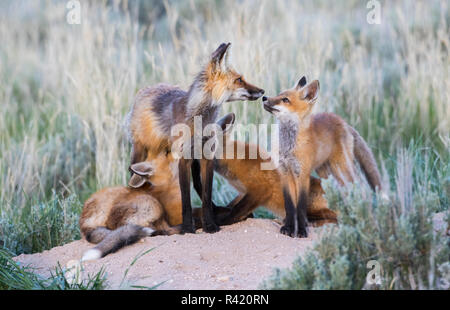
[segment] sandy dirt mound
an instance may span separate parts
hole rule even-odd
[[[220,232],[213,234],[207,234],[200,231],[195,234],[149,237],[96,261],[89,261],[84,263],[83,278],[90,274],[95,274],[103,265],[107,273],[108,288],[117,289],[122,281],[126,269],[130,267],[125,283],[132,285],[152,286],[164,282],[158,289],[256,289],[272,272],[275,267],[289,267],[297,256],[302,254],[318,237],[318,230],[310,227],[310,237],[305,239],[292,238],[279,234],[280,225],[275,221],[264,219],[250,219],[230,226],[223,226]],[[22,254],[14,259],[19,262],[36,268],[36,272],[45,276],[49,276],[49,270],[53,270],[59,261],[62,267],[72,260],[79,260],[84,251],[94,246],[83,239],[41,253],[28,255]],[[151,248],[156,248],[142,257],[130,268],[131,261],[140,253]]]

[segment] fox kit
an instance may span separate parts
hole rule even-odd
[[[143,186],[149,186],[145,183],[143,184],[144,179],[151,184],[151,188],[149,189],[149,193],[160,202],[163,207],[166,214],[168,223],[173,226],[182,224],[181,198],[181,194],[178,182],[178,162],[173,157],[171,153],[162,152],[152,159],[148,158],[146,161],[130,165],[130,170],[134,173],[129,183],[129,186],[139,189]]]
[[[319,92],[319,81],[315,80],[306,85],[306,78],[302,77],[294,88],[284,91],[277,96],[269,98],[263,97],[264,109],[275,115],[280,125],[280,153],[281,165],[279,171],[282,176],[283,192],[285,200],[286,217],[285,224],[281,229],[281,233],[292,236],[307,237],[307,221],[306,212],[308,196],[310,189],[310,174],[314,169],[322,177],[326,177],[331,173],[341,185],[346,181],[353,182],[355,175],[354,158],[358,161],[372,189],[381,189],[381,178],[373,154],[365,142],[357,132],[336,114],[328,113],[310,114]]]
[[[129,125],[132,141],[132,164],[155,156],[169,147],[175,139],[170,136],[172,126],[182,123],[187,124],[191,129],[193,135],[194,116],[202,116],[202,126],[215,122],[222,103],[239,100],[255,100],[263,95],[264,90],[250,84],[245,81],[243,77],[232,68],[229,63],[229,54],[230,44],[223,43],[213,53],[209,61],[203,69],[196,77],[188,91],[183,90],[176,86],[164,84],[144,88],[138,92],[135,102],[129,114]],[[199,163],[202,182],[203,229],[207,232],[214,232],[220,229],[214,222],[211,203],[213,168],[213,161],[202,158]],[[194,232],[190,194],[190,172],[192,164],[192,159],[180,158],[179,163],[179,183],[181,191],[182,202],[183,232]]]
[[[242,159],[238,159],[236,152],[231,160],[226,158],[221,159],[215,158],[215,171],[224,177],[239,193],[237,197],[226,206],[232,211],[219,219],[219,225],[226,225],[234,223],[244,219],[259,206],[264,206],[280,218],[285,218],[285,213],[284,200],[280,177],[277,170],[261,170],[261,164],[271,160],[265,150],[259,147],[256,159],[247,158],[250,153],[250,149],[258,146],[240,141],[231,140],[228,134],[234,122],[234,115],[230,113],[218,122],[225,134],[223,141],[224,145],[223,150],[232,148],[235,152],[239,149],[245,149],[246,158]],[[316,224],[333,223],[337,223],[337,216],[335,212],[329,209],[327,201],[323,196],[324,192],[319,179],[311,177],[310,182],[311,182],[307,210],[307,217]]]
[[[82,258],[83,261],[88,260],[97,259],[116,251],[126,245],[134,243],[143,237],[160,234],[174,234],[179,232],[179,227],[172,227],[167,223],[165,211],[157,199],[150,194],[152,185],[143,177],[135,175],[130,180],[130,185],[136,188],[124,187],[111,187],[103,189],[95,193],[85,202],[80,219],[80,229],[82,234],[89,242],[97,244],[94,248],[85,252]]]
[[[180,188],[178,182],[178,160],[174,158],[171,152],[162,152],[153,159],[131,165],[129,168],[133,175],[128,186],[139,189],[148,184],[142,182],[145,180],[152,185],[149,190],[152,196],[160,202],[166,215],[167,221],[171,226],[177,226],[182,224],[182,208]],[[196,229],[201,228],[201,212],[195,209],[194,216],[194,221]],[[230,210],[223,207],[214,207],[214,214],[222,214]],[[198,194],[201,195],[201,183],[199,188],[195,181],[194,184]],[[202,181],[198,180],[199,184]]]

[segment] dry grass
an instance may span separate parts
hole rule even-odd
[[[382,24],[373,26],[366,22],[367,8],[359,1],[310,1],[179,1],[151,2],[82,1],[81,25],[66,24],[66,1],[43,1],[3,1],[0,6],[0,96],[0,242],[17,253],[39,251],[80,236],[75,221],[81,202],[96,189],[113,184],[126,184],[129,146],[123,126],[125,116],[136,92],[142,86],[164,81],[187,88],[202,62],[219,43],[231,41],[234,65],[250,82],[263,87],[270,96],[294,84],[301,75],[321,80],[321,92],[316,111],[332,111],[341,115],[367,139],[384,171],[385,182],[391,184],[392,196],[403,197],[408,190],[419,191],[433,211],[448,210],[450,187],[449,149],[450,145],[450,46],[449,33],[450,13],[447,1],[382,1]],[[238,121],[244,123],[273,121],[258,102],[225,104],[224,111],[236,111]],[[415,169],[413,174],[397,174],[398,149],[405,149]],[[231,188],[218,179],[215,196],[219,201],[229,199]],[[45,242],[34,242],[37,236],[43,236]],[[35,218],[44,209],[47,215]]]

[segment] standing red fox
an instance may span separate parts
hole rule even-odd
[[[354,158],[358,161],[370,185],[374,190],[381,189],[381,178],[372,153],[366,143],[356,131],[337,115],[329,113],[310,114],[319,92],[319,81],[315,80],[306,85],[306,78],[302,77],[299,82],[294,88],[284,91],[277,96],[269,98],[263,97],[264,109],[275,115],[280,125],[280,152],[281,166],[279,170],[282,176],[286,215],[285,225],[281,229],[281,233],[292,236],[307,237],[307,218],[306,214],[311,172],[316,170],[321,177],[325,177],[331,174],[342,184],[346,181],[353,182],[355,174]]]
[[[215,121],[222,103],[239,100],[256,100],[264,94],[264,90],[250,84],[230,66],[228,59],[230,44],[222,43],[212,55],[209,61],[196,78],[187,92],[175,86],[163,84],[145,88],[139,91],[129,116],[129,124],[132,141],[132,164],[149,158],[153,158],[170,146],[176,137],[171,137],[171,129],[174,125],[182,123],[190,126],[193,135],[194,116],[201,116],[203,127]],[[213,161],[202,158],[200,162],[200,172],[202,180],[202,188],[203,228],[205,232],[215,232],[220,229],[214,222],[211,203],[213,168]],[[182,213],[183,221],[182,232],[194,232],[190,194],[190,174],[192,159],[181,158],[179,162],[179,182],[182,199]]]

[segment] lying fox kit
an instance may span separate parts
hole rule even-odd
[[[97,259],[116,251],[122,247],[133,243],[144,237],[160,234],[166,234],[171,235],[179,232],[179,228],[170,226],[167,222],[165,211],[157,199],[151,195],[152,185],[143,177],[136,175],[131,178],[130,185],[137,188],[123,187],[112,187],[103,189],[95,193],[85,202],[80,219],[80,226],[81,232],[87,241],[98,245],[84,253],[82,261]]]
[[[381,189],[381,178],[371,150],[355,129],[350,126],[337,115],[330,113],[322,113],[311,115],[312,108],[318,97],[319,89],[319,81],[315,80],[308,84],[304,76],[294,88],[284,91],[277,96],[269,98],[263,96],[264,109],[275,115],[280,125],[280,152],[281,166],[279,170],[281,176],[286,215],[285,225],[281,229],[282,233],[292,236],[307,237],[307,205],[310,188],[310,175],[312,171],[316,170],[320,177],[326,178],[331,173],[341,185],[347,182],[353,182],[355,177],[355,168],[354,159],[358,161],[370,185],[374,190]]]

